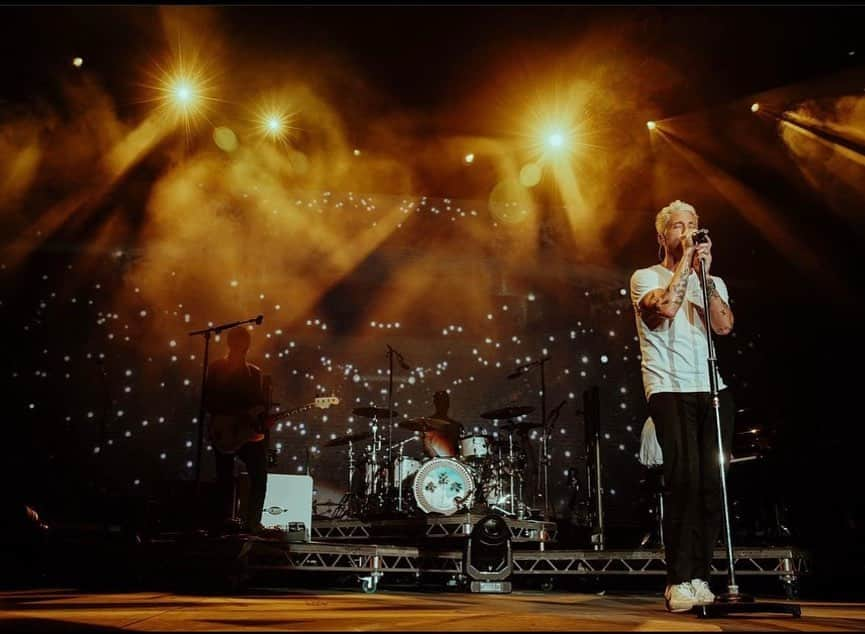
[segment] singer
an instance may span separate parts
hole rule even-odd
[[[720,533],[722,518],[722,506],[716,430],[710,391],[706,324],[700,278],[700,267],[705,267],[712,329],[716,335],[728,335],[735,323],[726,285],[720,277],[710,275],[712,243],[706,231],[697,233],[699,220],[695,207],[677,199],[661,210],[654,219],[661,263],[634,272],[630,280],[630,292],[636,315],[636,326],[640,342],[642,377],[649,410],[663,454],[664,492],[664,542],[667,567],[666,608],[673,612],[682,612],[715,601],[708,584],[714,547]],[[729,456],[733,430],[735,406],[723,379],[719,378],[719,405],[725,456]]]

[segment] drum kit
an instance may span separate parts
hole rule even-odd
[[[519,418],[534,411],[534,407],[518,406],[483,412],[480,418],[505,422],[498,425],[498,433],[492,434],[468,431],[460,433],[461,425],[454,420],[423,417],[401,420],[395,428],[416,432],[412,437],[392,443],[390,453],[383,446],[383,428],[389,419],[399,416],[396,411],[375,407],[355,408],[352,414],[370,419],[370,431],[335,438],[325,443],[324,447],[347,446],[347,478],[348,490],[332,515],[336,520],[348,517],[366,518],[392,516],[452,515],[460,511],[495,512],[517,519],[529,519],[535,510],[530,503],[526,484],[531,450],[519,437],[530,429],[541,427],[541,423],[518,422]],[[453,455],[410,456],[407,447],[427,432],[437,432],[460,437]]]

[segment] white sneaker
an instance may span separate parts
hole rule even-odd
[[[690,585],[691,584],[698,605],[708,605],[714,603],[715,599],[715,595],[711,591],[707,582],[699,578],[691,579]]]
[[[683,582],[683,583],[667,586],[664,594],[667,610],[673,612],[683,612],[688,611],[699,604],[693,588],[690,582]]]

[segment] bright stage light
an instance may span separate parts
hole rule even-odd
[[[83,58],[79,57],[75,57],[72,62],[73,66],[77,67],[75,68],[80,68],[83,64]]]
[[[555,148],[561,148],[564,144],[564,136],[560,133],[557,132],[550,135],[547,140],[549,146]]]
[[[656,129],[656,123],[653,121],[648,121],[646,124],[646,125],[649,130],[653,130]]]
[[[755,103],[751,105],[751,111],[756,113],[757,112],[758,112],[760,107],[759,103]]]
[[[282,122],[278,118],[274,117],[270,117],[267,121],[267,126],[270,132],[277,133],[281,130],[282,126]]]
[[[262,114],[259,121],[260,127],[263,134],[270,139],[279,140],[283,138],[286,126],[286,115],[281,112],[272,110]]]
[[[192,105],[194,101],[196,93],[192,84],[187,79],[178,79],[172,87],[172,93],[177,104],[182,108],[186,108]]]
[[[285,100],[272,96],[260,102],[255,111],[255,124],[258,135],[270,140],[282,143],[286,143],[292,128],[290,124],[294,115],[286,109]]]
[[[467,153],[464,158],[464,163],[469,164],[473,163],[475,156],[473,153]]]
[[[151,73],[152,82],[146,85],[154,94],[148,101],[155,101],[166,117],[173,118],[176,123],[182,122],[188,135],[199,118],[206,118],[209,102],[216,100],[211,96],[213,92],[212,77],[206,72],[197,55],[185,56],[179,52],[167,68],[157,66],[156,72]]]

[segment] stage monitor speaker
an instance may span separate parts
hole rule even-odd
[[[286,540],[307,542],[311,541],[311,531],[313,496],[313,478],[308,475],[289,475],[268,473],[266,494],[260,523],[266,528],[278,528],[286,533]],[[246,501],[245,493],[248,489],[248,481],[239,486],[240,492],[241,518]],[[245,473],[241,479],[246,480]]]

